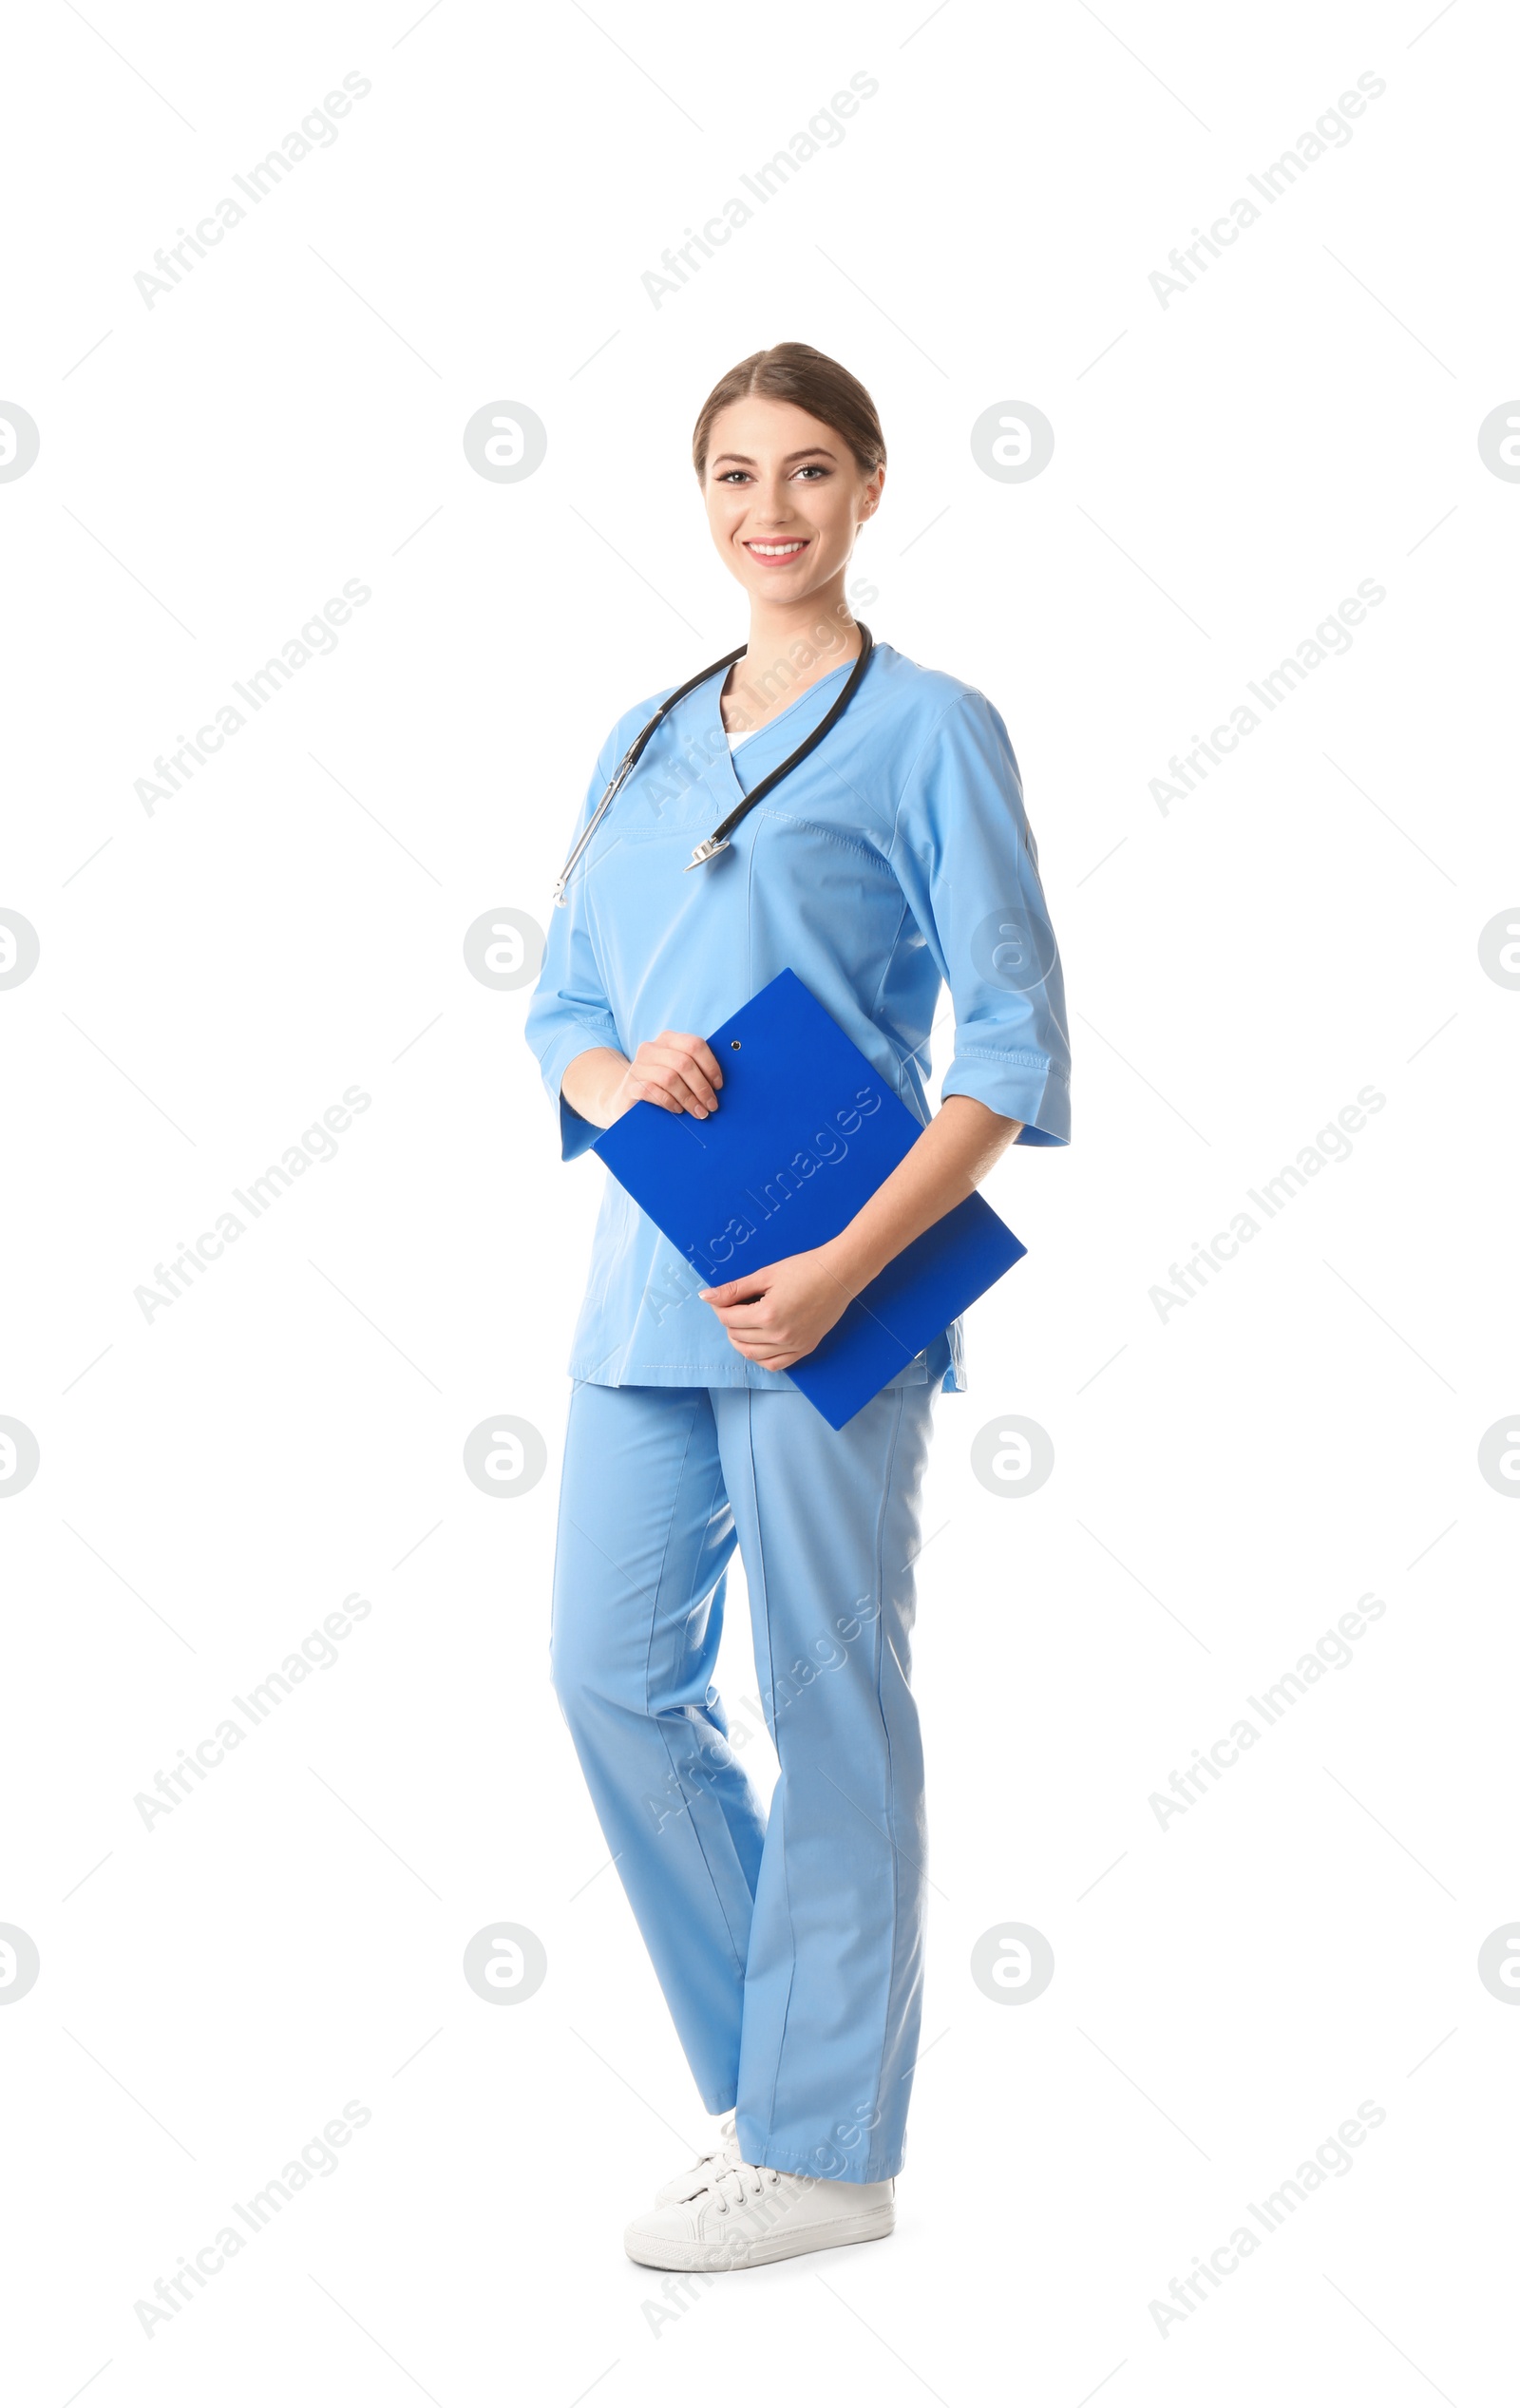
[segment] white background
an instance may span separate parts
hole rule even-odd
[[[1477,1978],[1479,1945],[1516,1913],[1512,1501],[1479,1475],[1479,1439],[1515,1406],[1511,1096],[1518,995],[1481,967],[1478,933],[1520,895],[1513,824],[1514,486],[1484,466],[1477,427],[1520,389],[1512,280],[1514,20],[1483,0],[1239,10],[1116,0],[735,13],[691,5],[192,8],[47,1],[10,28],[3,136],[9,293],[1,391],[41,428],[37,465],[0,489],[7,827],[0,901],[39,932],[37,970],[2,993],[9,1229],[1,1409],[37,1437],[38,1476],[2,1502],[6,1921],[40,1949],[39,1981],[3,2014],[10,2391],[18,2402],[658,2400],[1112,2401],[1495,2399],[1510,2378],[1515,2014]],[[708,2134],[546,1681],[546,1620],[567,1353],[602,1172],[563,1165],[513,993],[469,975],[464,931],[506,907],[540,920],[597,748],[620,710],[742,639],[742,600],[711,552],[687,456],[696,407],[735,358],[789,336],[841,356],[876,396],[890,444],[885,505],[857,555],[877,635],[989,693],[1018,749],[1074,1013],[1074,1143],[1009,1155],[987,1188],[1031,1252],[968,1324],[971,1393],[937,1403],[915,1668],[928,1752],[934,1883],[923,2057],[892,2242],[740,2275],[674,2304],[620,2252],[622,2224]],[[151,816],[133,787],[351,578],[371,589],[340,638]],[[1366,578],[1387,598],[1206,782],[1163,815],[1149,785]],[[133,1802],[354,1590],[373,1606],[320,1671],[150,1831]],[[640,280],[859,71],[881,89],[725,251],[656,309]],[[353,69],[373,85],[323,146],[151,309],[133,280]],[[189,1292],[147,1320],[133,1293],[354,1085],[371,1107]],[[371,2120],[268,2229],[145,2339],[134,2310],[352,2099]],[[1148,280],[1369,70],[1388,88],[1239,242],[1164,310]],[[1149,1801],[1370,1590],[1388,1610],[1203,1799],[1162,1828]],[[1163,1320],[1150,1293],[1368,1085],[1386,1105],[1208,1287]],[[1367,2100],[1385,2120],[1261,2248],[1163,2334],[1150,2308]],[[496,1917],[539,1935],[549,1975],[534,1998],[491,2007],[463,1979],[464,1947]],[[464,424],[493,399],[526,403],[549,430],[538,473],[498,485],[466,463]],[[1055,1472],[1030,1497],[990,1494],[969,1469],[976,1432],[1015,1413],[1051,1432]],[[466,1435],[504,1413],[542,1432],[548,1473],[513,1500],[465,1478]],[[1054,460],[1027,484],[982,474],[969,429],[1005,398],[1050,417]],[[984,1997],[969,1957],[1002,1918],[1048,1937],[1056,1977],[1036,2001]],[[726,1682],[751,1684],[735,1576]]]

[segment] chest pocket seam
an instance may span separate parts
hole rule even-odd
[[[831,826],[760,805],[754,816],[814,835],[866,859],[890,875],[886,853],[864,839]]]
[[[646,804],[647,820],[640,825],[625,825],[620,840],[636,846],[656,842],[662,837],[685,837],[694,825],[700,825],[704,833],[723,816],[721,800],[707,791],[706,781],[700,781],[680,795],[657,806]],[[692,797],[699,788],[706,799],[699,808]]]
[[[643,765],[632,783],[626,799],[642,817],[628,816],[621,833],[623,840],[637,846],[670,835],[684,836],[699,819],[709,827],[716,825],[730,806],[717,774],[723,756],[713,753],[703,766],[694,766],[691,744],[686,749],[661,754]],[[683,780],[674,792],[661,791],[659,784],[639,789],[640,774],[654,781],[674,783],[680,776]]]

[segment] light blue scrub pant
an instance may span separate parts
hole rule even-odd
[[[748,2162],[831,2179],[876,2182],[899,2171],[922,2012],[925,1842],[920,1727],[909,1685],[920,1490],[931,1425],[933,1384],[884,1390],[836,1433],[797,1391],[579,1383],[570,1403],[557,1538],[552,1640],[553,1679],[599,1818],[706,2107],[715,2114],[736,2109],[740,2151]],[[728,1565],[737,1542],[750,1593],[758,1688],[781,1769],[767,1815],[741,1764],[714,1682]]]

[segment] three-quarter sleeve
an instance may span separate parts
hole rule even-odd
[[[907,774],[897,811],[891,861],[915,920],[950,993],[955,1017],[955,1052],[941,1083],[941,1096],[966,1093],[997,1113],[1022,1122],[1018,1144],[1061,1146],[1070,1142],[1070,1052],[1061,966],[1025,811],[1018,768],[1003,720],[982,694],[968,689],[940,716]]]
[[[590,919],[587,864],[595,856],[599,839],[594,839],[570,880],[565,903],[550,909],[542,964],[524,1024],[524,1038],[537,1057],[545,1090],[559,1111],[561,1160],[573,1159],[589,1148],[601,1131],[572,1108],[560,1090],[564,1071],[578,1054],[600,1046],[621,1051],[618,1029],[597,963]],[[612,768],[604,766],[620,758],[616,728],[598,762],[570,842],[576,842],[605,788]]]

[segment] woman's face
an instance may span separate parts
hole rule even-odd
[[[847,445],[836,431],[793,404],[750,395],[722,409],[713,423],[702,487],[712,537],[722,559],[753,598],[791,603],[806,600],[841,576],[850,557],[858,527],[879,505],[885,468],[864,475]]]

